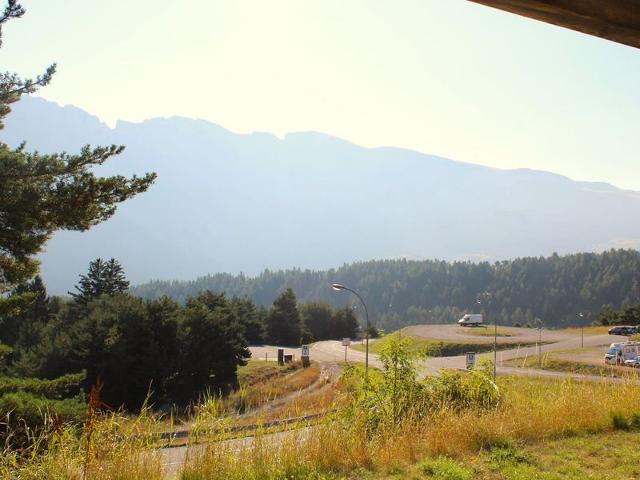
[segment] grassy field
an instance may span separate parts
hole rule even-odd
[[[591,375],[615,377],[620,378],[630,377],[637,378],[640,374],[639,369],[619,366],[607,365],[603,363],[595,364],[577,361],[566,360],[570,351],[557,351],[559,352],[544,353],[540,362],[537,355],[523,358],[505,361],[502,365],[526,368],[540,368],[540,363],[542,369],[546,370]]]
[[[309,387],[318,381],[321,369],[319,364],[312,362],[310,368],[302,368],[301,362],[288,363],[282,366],[270,361],[250,360],[246,366],[239,367],[237,372],[239,388],[223,398],[213,395],[205,395],[185,411],[173,416],[165,416],[153,423],[157,432],[162,432],[191,429],[199,418],[225,418],[225,425],[243,425],[255,422],[259,415],[258,411],[275,402],[280,403],[267,414],[261,414],[267,422],[286,410],[299,411],[296,401],[286,402],[279,401],[284,398]]]
[[[402,334],[401,338],[408,343],[408,348],[412,353],[434,357],[463,355],[467,352],[472,351],[479,353],[488,352],[493,350],[493,343],[477,343],[467,342],[439,341],[411,335]],[[398,332],[394,332],[374,341],[369,343],[369,349],[371,353],[379,354],[385,346],[401,337]],[[513,349],[519,345],[511,343],[512,344],[498,344],[498,350]],[[362,344],[355,344],[350,347],[360,351],[365,351],[365,346]],[[532,344],[521,344],[520,347],[530,346]]]
[[[280,366],[275,362],[257,361],[250,361],[247,366],[239,368],[238,373],[240,388],[228,396],[223,401],[225,411],[232,413],[244,413],[253,409],[259,408],[275,400],[297,392],[310,386],[317,380],[320,374],[320,365],[313,361],[309,368],[302,368],[300,361]]]
[[[258,432],[249,444],[238,440],[209,443],[191,451],[179,475],[180,480],[302,479],[410,478],[455,479],[520,479],[637,478],[639,461],[637,444],[640,425],[640,389],[632,383],[612,384],[508,377],[499,379],[500,402],[495,408],[454,410],[443,406],[426,417],[410,415],[400,422],[389,422],[372,434],[362,429],[357,415],[349,424],[338,423],[330,417],[312,427],[299,428],[275,440]],[[103,416],[94,423],[83,427],[56,427],[45,450],[35,444],[33,452],[5,450],[0,457],[0,479],[80,479],[85,468],[89,479],[160,480],[164,476],[159,452],[153,448],[148,434],[157,420],[144,411],[135,422],[121,422],[118,413]]]
[[[466,328],[464,332],[466,335],[470,335],[484,337],[494,337],[494,325],[487,325],[482,327]],[[515,335],[511,331],[501,328],[497,328],[497,337],[511,337]]]
[[[578,327],[574,327],[557,330],[560,332],[566,333],[572,335],[580,335],[583,330],[584,335],[595,335],[608,334],[608,330],[612,327],[610,326],[602,326],[589,326],[582,329]]]
[[[372,480],[398,480],[402,479],[419,480],[527,480],[531,479],[544,480],[583,480],[587,479],[602,480],[635,480],[640,478],[640,432],[615,431],[605,433],[586,435],[518,446],[510,445],[495,447],[479,454],[457,458],[443,456],[424,460],[413,466],[398,469],[391,474],[371,474],[360,477]]]
[[[284,437],[277,448],[270,442],[259,442],[239,451],[237,445],[211,444],[191,458],[184,468],[182,480],[219,479],[320,479],[395,478],[470,479],[518,479],[603,478],[587,474],[598,457],[588,458],[590,450],[598,451],[601,458],[599,474],[611,469],[604,478],[632,478],[637,472],[637,454],[630,456],[628,462],[616,464],[627,452],[636,451],[638,433],[617,433],[622,429],[640,430],[640,389],[630,383],[616,385],[509,377],[500,379],[501,400],[497,408],[484,411],[440,409],[426,419],[410,417],[402,422],[389,425],[374,436],[358,429],[358,420],[349,428],[338,428],[329,420],[311,430],[303,429]],[[628,441],[615,453],[616,434]],[[601,440],[610,438],[608,446],[602,447]]]
[[[294,371],[302,367],[301,362],[293,362],[281,366],[277,362],[260,360],[249,360],[246,365],[238,368],[237,372],[238,380],[241,385],[245,385],[254,384],[274,376],[286,374]]]

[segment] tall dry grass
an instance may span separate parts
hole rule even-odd
[[[134,421],[119,414],[98,415],[91,426],[77,427],[69,425],[54,427],[53,431],[44,432],[28,449],[17,451],[6,448],[0,455],[0,479],[7,480],[159,480],[165,478],[160,452],[152,448],[154,438],[150,433],[156,430],[155,423],[157,419],[143,411]]]
[[[210,443],[195,445],[196,436],[192,437],[185,464],[179,473],[180,480],[303,479],[343,477],[358,478],[360,469],[383,472],[433,456],[445,455],[456,457],[496,446],[605,431],[613,428],[612,417],[622,411],[629,415],[640,410],[640,386],[630,381],[621,383],[591,383],[566,380],[547,380],[513,377],[499,379],[500,401],[496,408],[461,408],[446,404],[430,403],[439,406],[425,414],[423,405],[418,405],[397,422],[382,422],[374,432],[366,428],[366,412],[360,411],[348,420],[338,409],[318,424],[299,423],[290,431],[276,433],[258,430],[251,438],[229,439],[222,433]],[[86,479],[105,480],[159,480],[164,478],[161,454],[151,433],[157,430],[157,418],[145,411],[134,421],[117,414],[98,416],[90,430],[69,426],[57,427],[50,435],[47,445],[35,441],[32,450],[0,452],[0,479],[83,480],[83,469],[86,464]],[[206,429],[222,418],[222,405],[212,403],[201,409],[198,425]],[[226,424],[218,423],[223,431]],[[91,441],[87,450],[88,437]]]
[[[222,442],[192,450],[182,471],[182,480],[313,478],[343,474],[361,469],[387,471],[401,465],[413,463],[425,457],[443,455],[454,457],[514,442],[529,442],[612,429],[612,416],[621,411],[640,411],[640,387],[633,382],[617,383],[591,383],[568,380],[545,380],[512,377],[500,379],[501,401],[496,408],[485,410],[473,409],[461,410],[444,406],[424,417],[423,412],[412,412],[397,424],[385,424],[374,434],[359,426],[365,422],[352,421],[347,425],[337,413],[319,425],[303,427],[294,432],[275,435],[257,435],[254,440]]]

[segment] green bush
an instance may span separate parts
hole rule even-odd
[[[522,451],[512,446],[501,446],[492,449],[487,453],[490,463],[497,467],[500,467],[505,465],[526,464],[530,462],[529,457]]]
[[[79,423],[83,421],[86,409],[84,402],[79,398],[57,399],[49,399],[24,392],[16,392],[0,396],[0,441],[15,447],[25,446],[31,443],[33,439],[39,437],[44,433],[66,423]]]
[[[615,412],[611,414],[612,423],[615,430],[629,430],[631,427],[630,423],[624,413],[619,412]]]
[[[493,366],[491,362],[482,362],[474,369],[468,372],[455,372],[443,371],[437,376],[426,378],[425,382],[430,406],[434,409],[442,408],[460,410],[472,408],[477,409],[488,409],[497,407],[500,397],[498,388],[492,381],[491,374]]]
[[[68,374],[61,377],[49,380],[45,379],[10,377],[0,377],[0,397],[6,394],[20,392],[27,393],[52,399],[60,399],[78,395],[80,392],[80,384],[86,376],[83,372],[78,374]]]
[[[636,430],[640,430],[640,413],[636,412],[631,414],[630,422],[630,426],[634,429]]]
[[[84,378],[84,373],[65,375],[55,379],[47,380],[32,378],[0,377],[0,442],[15,447],[21,447],[33,442],[33,438],[39,438],[52,429],[58,428],[64,423],[78,423],[83,420],[86,408],[82,392],[79,385]]]
[[[471,480],[473,477],[473,471],[450,458],[446,457],[437,457],[439,458],[426,460],[421,463],[419,468],[422,473],[429,476],[429,478],[436,480]]]

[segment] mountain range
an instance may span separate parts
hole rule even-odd
[[[315,132],[289,133],[283,139],[268,133],[236,134],[208,121],[178,117],[156,118],[137,123],[118,121],[113,129],[80,108],[59,105],[37,97],[26,97],[14,106],[0,140],[14,147],[26,140],[28,150],[76,153],[84,144],[123,144],[126,152],[97,169],[100,174],[140,174],[153,170],[159,177],[149,191],[121,205],[113,218],[86,232],[58,232],[41,255],[43,275],[50,291],[59,294],[69,291],[94,257],[118,258],[133,284],[155,279],[189,279],[215,272],[257,274],[264,269],[299,268],[324,269],[348,262],[382,258],[492,260],[623,247],[640,247],[640,192],[622,190],[606,183],[580,182],[552,173],[527,169],[501,170],[392,147],[365,148],[335,137]]]

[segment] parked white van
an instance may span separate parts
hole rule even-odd
[[[457,322],[461,326],[478,326],[482,325],[483,319],[481,314],[466,314]]]
[[[624,365],[626,360],[631,360],[639,356],[640,356],[640,343],[636,342],[627,342],[623,343],[612,343],[604,358],[605,364],[614,365]]]

